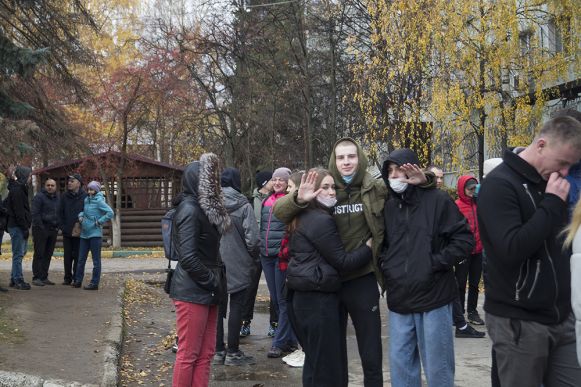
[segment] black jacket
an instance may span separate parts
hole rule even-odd
[[[81,187],[77,193],[68,190],[63,194],[60,197],[58,209],[58,221],[59,227],[62,231],[63,236],[70,237],[74,225],[78,220],[78,214],[84,209],[84,199],[86,198],[87,194]]]
[[[24,232],[28,232],[31,225],[31,215],[28,192],[28,185],[20,179],[16,180],[10,179],[8,186],[9,193],[7,199],[7,208],[8,218],[7,227],[20,227]]]
[[[470,254],[474,246],[474,239],[466,220],[447,193],[438,189],[409,186],[402,194],[397,194],[390,189],[391,195],[384,207],[385,230],[384,243],[380,259],[380,266],[384,277],[388,309],[403,314],[427,312],[452,302],[457,296],[457,289],[452,266]],[[408,158],[407,149],[402,149],[401,159],[397,165],[409,162],[418,162]],[[384,164],[382,171],[383,176],[386,181],[388,160]]]
[[[200,205],[200,190],[209,189],[208,185],[201,182],[213,175],[210,171],[203,172],[204,168],[201,162],[193,162],[187,166],[182,179],[183,199],[177,208],[173,218],[172,233],[172,243],[178,257],[178,262],[173,277],[170,290],[170,297],[175,300],[208,305],[218,305],[226,294],[226,283],[224,267],[219,252],[219,248],[221,236],[217,227],[211,223],[207,215],[208,211],[204,211]],[[220,186],[217,181],[215,186]]]
[[[56,231],[59,223],[58,214],[58,207],[59,199],[56,193],[50,194],[44,189],[33,198],[32,207],[32,226],[47,231]]]
[[[484,309],[491,314],[504,317],[535,321],[546,324],[553,324],[561,322],[571,314],[570,292],[570,249],[563,249],[563,239],[559,234],[566,224],[567,218],[567,204],[555,195],[545,193],[546,183],[535,169],[518,155],[507,151],[502,158],[504,162],[494,169],[483,182],[478,199],[478,217],[482,241],[486,257],[486,295]]]
[[[341,280],[339,272],[355,270],[371,261],[372,251],[364,242],[361,246],[348,253],[344,249],[335,221],[329,211],[321,208],[315,208],[315,204],[298,215],[296,220],[297,226],[290,236],[290,259],[287,271],[287,284],[290,289],[305,291],[336,292],[341,288]]]

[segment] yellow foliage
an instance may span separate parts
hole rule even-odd
[[[573,0],[556,0],[540,2],[536,0],[494,0],[403,0],[385,1],[368,1],[370,21],[372,51],[355,52],[357,61],[353,67],[358,87],[353,97],[358,102],[368,127],[366,139],[372,145],[372,153],[376,151],[376,144],[384,144],[387,151],[400,146],[413,147],[425,161],[431,147],[433,161],[446,164],[447,169],[465,169],[477,165],[478,140],[486,142],[488,153],[497,155],[503,146],[526,145],[532,138],[546,101],[545,88],[562,80],[568,70],[577,75],[580,71],[579,49],[581,2]],[[562,36],[563,52],[550,51],[538,30],[542,26],[545,30],[548,22],[555,23]],[[428,138],[423,131],[421,122],[434,122]]]

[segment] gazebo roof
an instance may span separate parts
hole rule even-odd
[[[109,175],[117,169],[119,163],[123,156],[122,152],[113,151],[109,151],[98,154],[91,155],[81,158],[60,163],[50,166],[34,170],[33,173],[37,175],[48,175],[59,176],[74,173],[81,173],[81,175],[96,176],[100,176],[98,165],[107,170]],[[146,157],[134,154],[126,154],[125,158],[128,163],[126,170],[124,172],[124,177],[161,177],[178,174],[179,176],[184,171],[185,167],[179,166],[157,161]]]

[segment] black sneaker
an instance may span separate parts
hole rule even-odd
[[[62,285],[69,286],[73,283],[72,282],[71,280],[64,280],[62,283]]]
[[[80,282],[72,282],[71,285],[73,288],[80,288],[82,285],[82,283]]]
[[[45,286],[44,282],[42,280],[38,279],[33,279],[32,284],[36,286]]]
[[[455,337],[458,338],[484,338],[486,334],[475,329],[469,324],[468,325],[467,323],[466,328],[462,329],[456,328],[455,333]]]
[[[89,283],[88,285],[84,286],[84,289],[87,290],[98,290],[98,285],[93,283]]]
[[[30,284],[23,281],[21,281],[14,284],[14,288],[18,290],[30,290],[31,288]]]
[[[222,351],[216,351],[212,361],[212,365],[224,365],[226,356],[226,351],[224,350]]]
[[[241,327],[239,336],[242,337],[246,337],[250,335],[251,334],[250,327],[250,323],[245,321],[244,320]]]
[[[237,366],[252,365],[256,364],[254,357],[245,355],[243,351],[239,351],[232,353],[227,353],[225,357],[224,365],[229,366]]]
[[[485,325],[484,321],[480,318],[479,313],[476,311],[471,311],[473,312],[468,312],[467,316],[468,318],[468,322],[474,325]]]
[[[11,279],[9,283],[9,287],[14,288],[15,286],[15,282]]]
[[[8,292],[8,289],[4,288],[5,287],[0,286],[0,292]]]
[[[48,285],[54,285],[56,284],[48,279],[44,279],[43,281],[42,279],[43,284]]]

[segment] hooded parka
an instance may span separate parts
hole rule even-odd
[[[226,293],[226,286],[225,269],[219,251],[221,234],[230,226],[230,220],[223,203],[219,181],[219,164],[217,156],[213,154],[204,154],[199,160],[188,165],[184,172],[182,180],[183,199],[176,209],[172,227],[172,244],[178,256],[178,261],[171,284],[170,295],[173,300],[209,305],[218,305]]]

